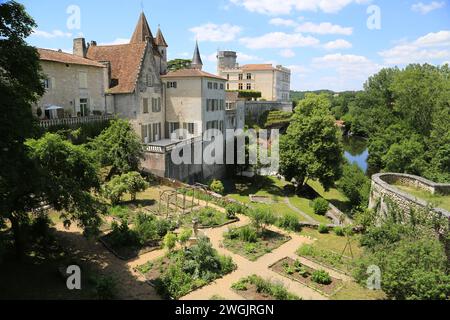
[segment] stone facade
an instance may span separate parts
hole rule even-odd
[[[46,77],[45,84],[46,89],[45,93],[38,102],[33,107],[33,114],[37,116],[37,110],[39,107],[42,112],[40,119],[51,118],[67,118],[81,116],[89,116],[95,113],[107,114],[108,112],[106,105],[105,93],[107,86],[105,79],[106,68],[103,66],[83,65],[74,63],[66,63],[41,59],[41,65],[43,73]],[[45,109],[54,106],[63,108],[60,112],[53,115],[46,114]],[[59,53],[54,50],[53,55],[67,55],[64,53]]]
[[[389,210],[388,203],[390,200],[397,205],[405,214],[409,213],[411,209],[417,209],[419,210],[428,208],[428,203],[396,188],[393,183],[399,182],[403,184],[413,186],[434,193],[450,194],[450,184],[437,184],[426,179],[416,176],[404,174],[390,173],[380,173],[382,174],[377,174],[372,177],[372,184],[369,207],[371,209],[377,209],[381,219],[387,215]],[[434,212],[450,220],[450,212],[440,208],[433,208]]]
[[[290,101],[290,92],[291,72],[289,69],[279,65],[275,67],[269,64],[251,64],[240,66],[237,62],[237,54],[232,51],[220,51],[217,56],[217,71],[218,75],[227,79],[227,90],[248,90],[259,91],[262,95],[261,99],[268,101]]]

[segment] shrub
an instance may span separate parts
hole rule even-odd
[[[238,213],[239,214],[245,214],[247,210],[248,209],[244,206],[237,203],[231,203],[226,206],[227,216],[228,219],[235,219]]]
[[[149,187],[149,183],[137,172],[131,172],[121,176],[121,178],[131,196],[131,200],[134,201],[136,200],[136,193],[144,191]]]
[[[138,234],[134,230],[130,230],[127,220],[122,220],[120,224],[114,221],[111,226],[112,226],[112,231],[109,235],[109,242],[114,246],[137,246],[141,243]]]
[[[185,246],[188,241],[189,241],[192,236],[193,232],[191,229],[185,229],[181,231],[178,237],[178,240],[182,246]]]
[[[263,209],[257,208],[259,209],[255,209],[250,212],[250,217],[254,226],[259,232],[263,232],[269,224],[270,225],[271,225],[275,223],[277,219],[276,218],[272,211],[271,211],[267,209]]]
[[[164,247],[168,249],[170,253],[174,248],[175,248],[177,240],[177,236],[176,235],[172,233],[168,233],[164,238]]]
[[[213,180],[210,185],[210,189],[214,192],[218,194],[219,194],[223,195],[225,190],[223,184],[220,180]]]
[[[341,237],[345,236],[345,229],[342,227],[336,227],[333,229],[336,235]]]
[[[318,226],[318,232],[321,234],[326,234],[330,231],[329,230],[328,226],[327,226],[323,224],[322,224]]]
[[[332,283],[332,281],[331,277],[328,272],[327,272],[323,270],[317,270],[312,273],[311,280],[316,283],[324,285],[328,285]]]
[[[320,215],[324,215],[328,212],[329,208],[329,202],[326,200],[322,198],[316,198],[313,202],[313,207],[315,214]]]
[[[232,289],[236,290],[237,291],[244,291],[248,290],[246,281],[242,280],[232,285]]]
[[[247,226],[240,229],[238,229],[239,233],[239,239],[245,242],[252,243],[256,243],[258,239],[258,236],[256,230],[248,226]]]
[[[297,215],[296,215],[292,213],[287,213],[278,219],[277,225],[281,228],[291,231],[295,232],[300,231],[301,227],[300,221]]]
[[[117,284],[115,279],[114,278],[105,276],[100,276],[102,277],[95,278],[93,281],[95,285],[95,289],[96,295],[99,300],[111,300],[115,298],[116,296],[116,290]]]
[[[103,186],[102,191],[104,197],[110,200],[112,205],[118,204],[121,200],[124,194],[130,193],[132,201],[136,200],[136,194],[147,189],[149,185],[143,177],[137,172],[132,172],[117,176],[116,176]]]
[[[113,206],[108,209],[108,215],[117,218],[121,220],[128,219],[129,217],[130,209],[124,206]]]

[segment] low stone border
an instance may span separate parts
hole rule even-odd
[[[354,276],[350,273],[345,271],[329,265],[325,263],[319,261],[311,257],[299,256],[299,257],[304,259],[308,261],[318,265],[324,268],[326,268],[332,270],[337,273],[340,273],[349,277],[353,277]]]
[[[111,252],[114,256],[123,261],[130,261],[134,259],[133,257],[131,258],[126,258],[117,253],[106,241],[104,241],[103,237],[102,237],[97,240],[107,249],[107,250]],[[142,255],[161,249],[161,245],[157,246],[159,247],[147,247],[147,249],[141,249],[136,257],[136,258]]]
[[[292,277],[283,273],[278,272],[274,270],[273,269],[274,266],[278,264],[282,261],[286,259],[293,259],[289,257],[285,257],[277,261],[269,266],[269,269],[276,273],[285,278],[300,284],[311,289],[324,296],[329,298],[335,295],[341,290],[344,288],[344,281],[340,279],[334,278],[337,280],[341,281],[342,285],[338,287],[337,288],[333,293],[329,294],[326,293],[321,290],[314,287],[306,284],[299,281],[294,277]],[[317,270],[318,269],[308,266],[311,269]]]
[[[221,228],[225,226],[239,222],[240,222],[240,219],[238,218],[231,220],[223,224],[216,226],[199,226],[199,229],[203,230],[210,229],[216,229]]]

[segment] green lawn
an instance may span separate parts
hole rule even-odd
[[[290,208],[285,202],[285,197],[287,197],[292,205],[317,221],[325,224],[330,223],[330,220],[324,216],[316,215],[311,205],[311,201],[315,198],[315,194],[309,195],[296,195],[292,184],[282,180],[278,180],[276,177],[256,177],[252,179],[238,179],[236,183],[236,189],[228,194],[227,196],[243,203],[250,204],[256,208],[268,208],[277,215],[282,215],[288,213],[299,214]],[[333,189],[326,193],[318,182],[310,182],[311,188],[315,191],[326,199],[335,204],[346,203],[347,199],[337,190]],[[273,204],[268,204],[250,203],[249,195],[267,196],[272,200]]]
[[[450,211],[450,195],[442,196],[444,195],[437,195],[439,194],[434,195],[431,193],[421,189],[410,186],[401,185],[399,184],[395,184],[394,186],[399,189],[412,195],[417,198],[421,199],[430,203],[435,207],[437,207]]]
[[[344,212],[348,212],[351,210],[351,206],[348,198],[335,188],[331,188],[329,191],[325,191],[323,187],[319,182],[315,181],[309,181],[308,184],[312,189],[322,197],[327,200],[335,206],[340,210]]]

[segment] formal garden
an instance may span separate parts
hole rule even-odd
[[[285,300],[301,300],[299,297],[291,293],[285,288],[283,284],[277,283],[272,282],[264,279],[256,275],[252,275],[237,282],[232,285],[232,289],[241,296],[247,300]]]

